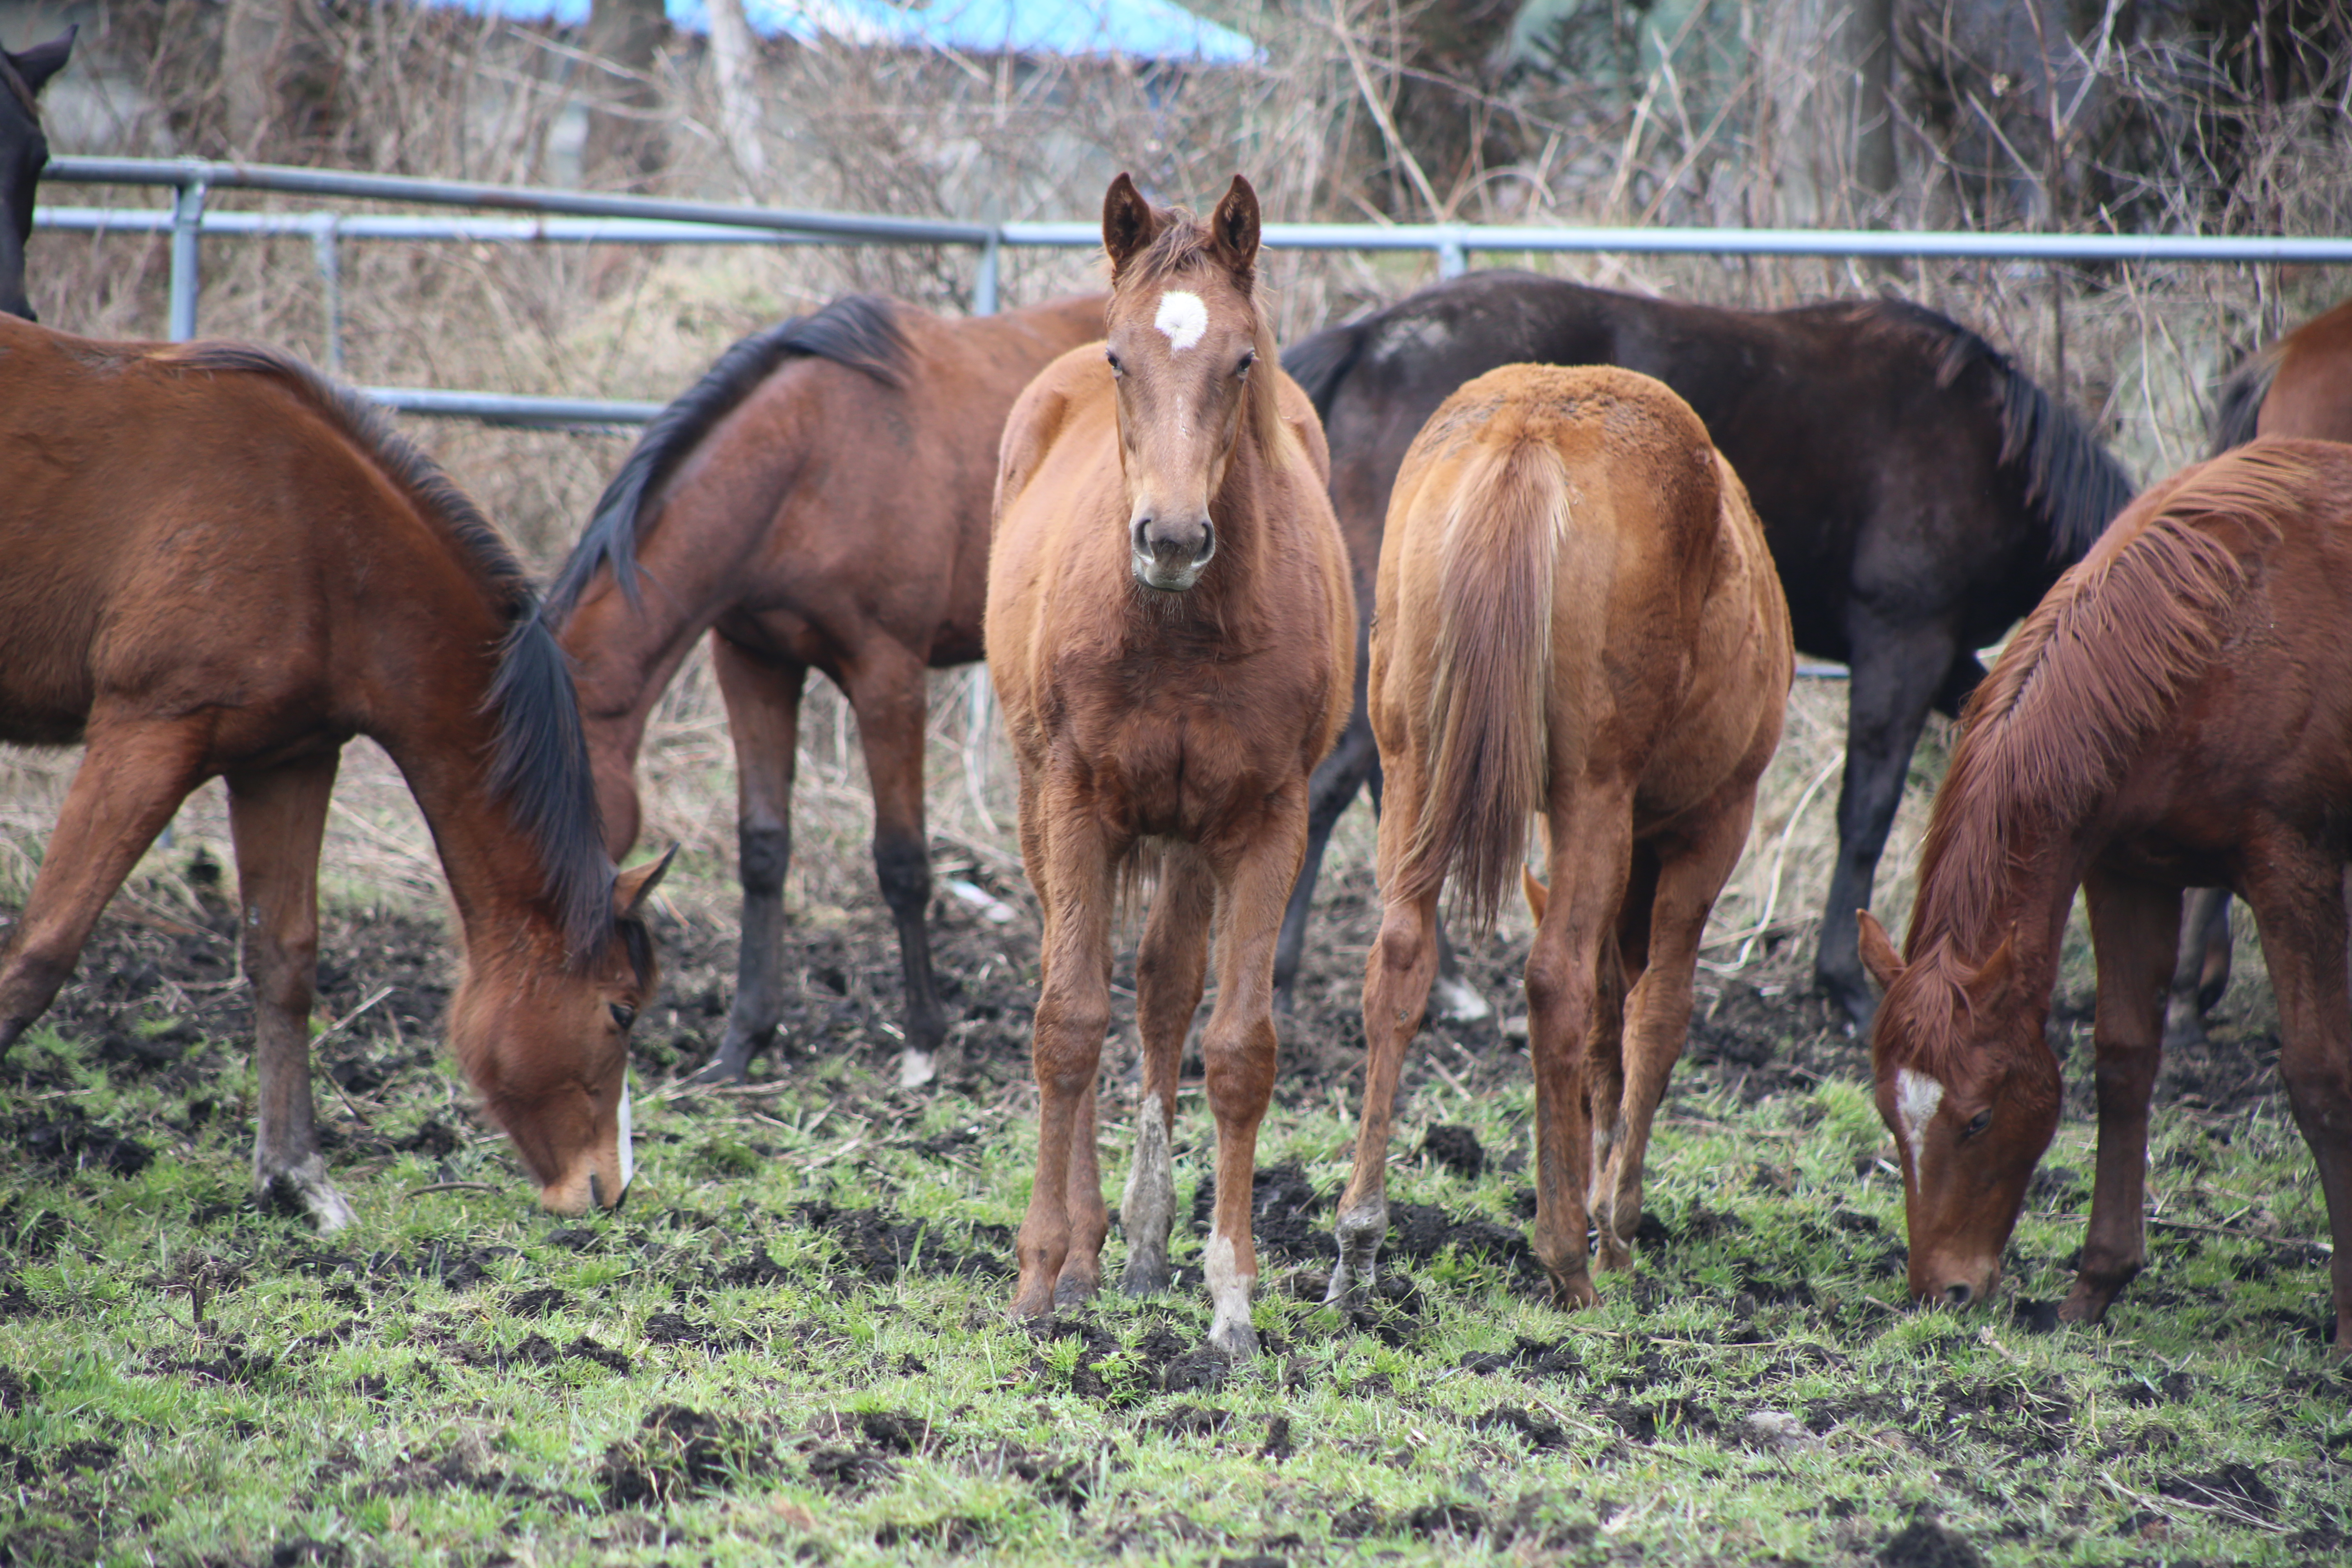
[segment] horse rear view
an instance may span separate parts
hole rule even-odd
[[[1521,872],[1530,815],[1549,827],[1550,893],[1528,883],[1539,923],[1527,969],[1539,1161],[1534,1247],[1563,1306],[1596,1300],[1587,1264],[1587,1194],[1603,1266],[1624,1267],[1640,1214],[1643,1163],[1653,1115],[1687,1030],[1697,946],[1709,910],[1745,845],[1757,781],[1777,744],[1794,661],[1786,605],[1747,493],[1685,403],[1658,381],[1617,368],[1512,365],[1479,376],[1446,400],[1412,444],[1395,485],[1381,547],[1367,700],[1387,783],[1377,846],[1384,921],[1368,962],[1362,1015],[1370,1060],[1352,1177],[1341,1202],[1330,1300],[1342,1301],[1369,1287],[1386,1224],[1385,1155],[1402,1056],[1420,1023],[1435,969],[1439,894],[1453,880],[1458,910],[1485,931]]]
[[[618,1205],[631,1173],[625,1076],[627,1029],[658,982],[651,944],[636,910],[658,869],[616,878],[604,852],[571,675],[518,562],[467,499],[355,396],[270,351],[226,343],[165,345],[91,342],[0,316],[0,742],[86,748],[25,906],[0,959],[0,1054],[51,1004],[107,901],[187,795],[208,777],[225,777],[238,869],[242,966],[254,989],[259,1087],[254,1175],[257,1195],[299,1208],[330,1230],[352,1217],[327,1176],[315,1129],[309,1068],[320,847],[341,744],[357,733],[375,737],[400,766],[434,834],[467,942],[468,965],[450,1005],[450,1039],[491,1117],[508,1131],[551,1208]]]
[[[1208,224],[1148,205],[1123,174],[1107,195],[1103,232],[1115,273],[1105,343],[1072,351],[1045,369],[1017,402],[1004,431],[985,620],[990,668],[1017,757],[1023,854],[1045,920],[1034,1047],[1041,1110],[1036,1178],[1019,1238],[1015,1314],[1036,1318],[1095,1290],[1108,1221],[1097,1162],[1094,1086],[1109,1015],[1113,910],[1119,884],[1157,866],[1158,882],[1135,965],[1144,1074],[1134,1163],[1122,1203],[1129,1294],[1163,1289],[1174,1200],[1171,1140],[1180,1051],[1202,994],[1213,931],[1219,994],[1202,1041],[1209,1100],[1217,1122],[1216,1204],[1204,1264],[1215,1310],[1210,1342],[1234,1357],[1254,1352],[1252,1205],[1255,1140],[1275,1081],[1272,949],[1306,842],[1307,778],[1345,721],[1352,682],[1353,619],[1343,545],[1325,496],[1328,465],[1311,405],[1281,372],[1253,287],[1259,228],[1255,195],[1238,176]]]

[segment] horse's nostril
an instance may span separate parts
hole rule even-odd
[[[1955,1308],[1966,1308],[1972,1300],[1973,1292],[1970,1287],[1965,1284],[1954,1284],[1947,1288],[1946,1294],[1948,1303]]]

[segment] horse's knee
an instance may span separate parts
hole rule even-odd
[[[792,836],[789,826],[754,826],[747,824],[739,826],[739,876],[744,890],[751,895],[773,895],[781,893],[791,858]]]
[[[930,871],[927,848],[919,837],[878,834],[873,846],[877,881],[887,904],[901,918],[919,918],[927,906],[930,887]]]

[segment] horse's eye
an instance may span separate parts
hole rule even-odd
[[[1246,376],[1255,362],[1256,358],[1255,352],[1252,350],[1244,353],[1240,359],[1235,373],[1237,376]]]
[[[1123,374],[1123,364],[1116,353],[1107,350],[1106,355],[1108,363],[1114,377],[1118,377]]]
[[[1988,1109],[1978,1112],[1968,1124],[1963,1134],[1963,1138],[1972,1138],[1983,1132],[1989,1126],[1992,1118],[1992,1111]]]
[[[625,1004],[614,1003],[609,1005],[609,1010],[617,1026],[625,1032],[632,1026],[636,1016],[636,1009]]]

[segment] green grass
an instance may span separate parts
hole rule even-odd
[[[1648,1205],[1664,1229],[1593,1312],[1558,1314],[1512,1263],[1451,1247],[1401,1268],[1412,1289],[1349,1321],[1314,1300],[1312,1269],[1268,1258],[1256,1317],[1268,1353],[1207,1387],[1197,1235],[1180,1218],[1181,1289],[1140,1302],[1111,1295],[1045,1336],[1006,1322],[1008,1236],[1024,1203],[1034,1128],[1018,1077],[964,1094],[900,1095],[855,1061],[801,1066],[761,1093],[639,1099],[640,1184],[621,1215],[570,1222],[536,1213],[503,1142],[471,1125],[449,1068],[405,1066],[364,1100],[320,1092],[358,1226],[327,1240],[243,1200],[252,1080],[240,1047],[201,1042],[183,1067],[142,1075],[101,1065],[91,1045],[37,1028],[0,1071],[0,1130],[53,1122],[67,1106],[155,1153],[132,1175],[11,1154],[0,1211],[0,1563],[870,1563],[1087,1561],[1856,1563],[1962,1560],[1907,1529],[1923,1518],[1995,1563],[2312,1563],[2346,1552],[2352,1392],[2316,1341],[2327,1285],[2315,1251],[2324,1215],[2306,1151],[2274,1100],[2225,1116],[2160,1115],[2153,1188],[2185,1229],[2156,1231],[2152,1266],[2101,1330],[2031,1333],[2007,1308],[1963,1318],[1902,1306],[1900,1194],[1860,1071],[1751,1106],[1687,1065],[1652,1152]],[[1529,1101],[1523,1061],[1501,1053],[1471,1099],[1433,1076],[1418,1087],[1393,1153],[1391,1198],[1517,1229]],[[2058,1298],[2086,1194],[2061,1175],[2045,1184],[2011,1249],[2010,1297]],[[1338,1186],[1352,1131],[1331,1100],[1284,1091],[1261,1144],[1260,1167],[1296,1163],[1318,1192]],[[1491,1158],[1474,1180],[1415,1152],[1432,1123],[1470,1126]],[[1194,1092],[1179,1119],[1180,1215],[1205,1166],[1212,1131]],[[2070,1120],[2050,1163],[2087,1173],[2091,1129]],[[1126,1155],[1118,1131],[1105,1141],[1114,1202]]]

